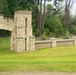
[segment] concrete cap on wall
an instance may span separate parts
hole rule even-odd
[[[56,38],[50,38],[50,40],[56,40]]]

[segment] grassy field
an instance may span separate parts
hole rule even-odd
[[[60,47],[52,48],[44,49],[40,49],[34,52],[20,53],[10,52],[9,49],[9,45],[10,41],[9,43],[9,38],[0,38],[0,71],[60,71],[65,72],[63,71],[68,72],[66,71],[71,72],[76,72],[76,46]]]

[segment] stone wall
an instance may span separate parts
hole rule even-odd
[[[75,41],[74,39],[67,39],[63,40],[57,40],[56,45],[57,46],[70,46],[74,45]]]
[[[35,41],[35,48],[37,49],[44,48],[48,48],[52,47],[52,41],[50,40],[46,40],[48,41]]]
[[[54,38],[55,39],[41,41],[35,41],[35,47],[36,49],[47,48],[54,47],[67,46],[71,46],[76,45],[76,39],[75,38],[71,39],[65,39],[57,40]]]

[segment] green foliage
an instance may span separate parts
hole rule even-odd
[[[46,7],[47,12],[47,16],[49,16],[52,12],[53,6],[50,4],[49,3]]]
[[[53,13],[55,15],[59,14],[60,9],[59,4],[60,6],[60,2],[64,1],[62,0],[52,0],[54,1],[53,6],[54,4]]]
[[[64,35],[63,39],[64,38],[65,39],[69,39],[70,37],[70,32],[67,30],[65,30]]]
[[[54,36],[61,36],[63,32],[63,25],[62,27],[61,21],[58,16],[56,16],[50,15],[52,16],[47,17],[45,24],[45,28],[49,29],[50,32],[54,34]]]
[[[46,32],[44,32],[41,37],[42,40],[46,40],[47,39],[46,34]]]
[[[54,33],[52,32],[50,32],[49,35],[51,37],[55,37]]]
[[[41,36],[41,33],[39,29],[37,27],[34,32],[34,35],[37,36]]]
[[[49,36],[50,32],[48,28],[46,28],[45,27],[44,32],[46,32],[46,36]]]
[[[0,13],[1,15],[3,11],[4,3],[3,5],[4,0],[0,0]]]
[[[76,26],[74,24],[70,29],[71,34],[72,34],[76,35]]]
[[[33,28],[33,32],[35,36],[41,36],[41,33],[37,27],[34,19],[32,21]]]
[[[71,34],[76,35],[76,15],[71,19],[71,23],[69,29],[69,30]]]
[[[19,10],[23,10],[25,9],[21,6],[18,7],[13,10],[15,11]]]
[[[5,18],[6,17],[10,17],[10,15],[11,15],[9,11],[8,6],[7,0],[4,0],[3,3],[4,7],[3,5],[3,10],[2,11],[4,12],[2,12]]]

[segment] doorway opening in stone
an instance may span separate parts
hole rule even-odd
[[[25,39],[25,52],[26,50],[26,37]]]
[[[10,43],[11,31],[7,30],[0,29],[0,53],[4,53],[9,52],[10,47]]]

